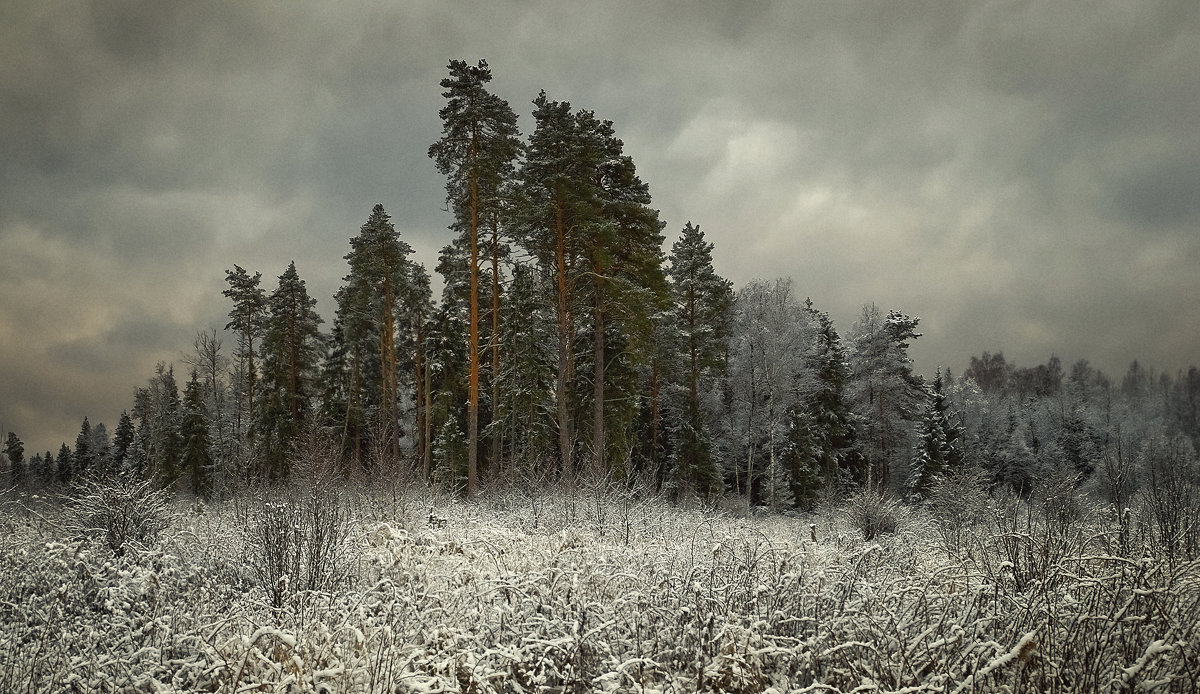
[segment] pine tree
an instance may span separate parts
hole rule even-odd
[[[616,416],[619,432],[632,426],[637,382],[635,368],[651,360],[653,344],[653,317],[666,308],[669,300],[661,248],[664,241],[658,212],[650,207],[649,187],[638,177],[632,158],[623,153],[623,142],[615,136],[611,121],[597,120],[589,110],[575,115],[581,134],[586,135],[599,154],[595,177],[598,181],[598,217],[583,237],[585,270],[591,281],[583,287],[591,308],[592,404],[592,448],[595,473],[625,475],[628,470],[611,470],[607,416]],[[616,412],[609,413],[608,388],[621,388],[614,401],[625,404]],[[623,441],[616,442],[615,451],[624,453],[630,447]],[[610,352],[621,355],[624,359],[611,359]]]
[[[263,429],[266,434],[263,441],[266,477],[279,480],[286,475],[286,452],[300,425],[309,414],[316,390],[315,385],[323,349],[323,340],[318,327],[323,321],[315,310],[316,300],[308,296],[305,283],[298,274],[293,261],[279,277],[277,288],[268,297],[269,316],[262,345],[263,359]]]
[[[213,487],[211,445],[207,410],[202,386],[198,379],[197,373],[193,371],[184,393],[181,435],[183,442],[183,468],[188,474],[191,491],[194,495],[207,499],[211,497]]]
[[[706,496],[720,491],[722,483],[720,471],[712,457],[708,418],[704,410],[702,395],[712,381],[713,373],[721,366],[733,299],[731,283],[717,275],[712,265],[712,244],[706,242],[700,228],[688,222],[673,246],[669,261],[669,274],[674,305],[674,324],[677,336],[677,355],[675,359],[682,373],[675,437],[674,486],[683,496],[695,492]]]
[[[550,278],[555,311],[556,338],[555,415],[558,443],[558,455],[563,477],[569,482],[573,481],[575,472],[571,387],[574,371],[575,334],[587,235],[593,231],[599,212],[601,197],[597,173],[602,154],[591,134],[581,131],[581,117],[572,114],[570,102],[550,101],[542,91],[534,102],[535,129],[530,137],[525,164],[520,174],[523,233],[522,243],[546,271]]]
[[[267,298],[261,286],[261,273],[256,271],[252,277],[241,266],[235,265],[233,270],[226,270],[226,278],[229,288],[223,291],[223,295],[231,299],[234,305],[229,314],[231,320],[224,328],[237,332],[238,338],[237,357],[244,377],[242,406],[238,407],[235,428],[239,440],[245,439],[249,444],[253,445],[254,418],[258,370],[254,360],[256,342],[262,337],[267,317]]]
[[[477,488],[480,360],[479,317],[479,279],[480,231],[489,222],[498,218],[502,186],[512,175],[513,163],[521,150],[515,115],[506,102],[485,89],[493,76],[485,60],[473,67],[460,60],[452,60],[448,66],[451,76],[441,81],[447,103],[439,113],[443,123],[443,136],[429,148],[429,156],[435,160],[439,172],[447,176],[447,201],[456,218],[455,226],[463,235],[468,252],[469,310],[467,339],[469,368],[468,379],[468,446],[467,497],[474,497]],[[494,294],[493,318],[498,317],[498,295]],[[493,285],[499,287],[497,276]]]
[[[22,488],[28,482],[24,454],[24,445],[14,432],[8,432],[5,442],[4,453],[10,464],[10,483],[13,487]]]

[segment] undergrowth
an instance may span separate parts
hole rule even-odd
[[[1056,499],[1008,500],[956,520],[952,535],[939,531],[938,513],[906,508],[891,531],[864,542],[862,530],[841,508],[810,518],[736,517],[710,509],[675,509],[659,499],[556,490],[536,497],[513,489],[471,504],[415,487],[392,499],[347,491],[338,498],[338,581],[291,580],[291,590],[276,592],[255,565],[262,526],[246,527],[254,497],[201,507],[181,504],[156,544],[132,545],[119,556],[98,538],[65,536],[52,511],[8,506],[0,546],[0,691],[438,692],[970,692],[1190,691],[1200,676],[1200,572],[1195,562],[1164,561],[1152,552],[1106,553],[1100,516],[1065,515]],[[1066,535],[1060,543],[1047,540],[1047,531]]]

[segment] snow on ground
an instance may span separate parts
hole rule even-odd
[[[618,494],[500,492],[472,504],[417,488],[396,499],[364,494],[345,497],[351,527],[341,565],[316,592],[284,587],[279,606],[252,565],[256,501],[250,496],[206,507],[179,504],[171,526],[157,545],[116,556],[99,542],[61,535],[55,509],[8,505],[0,526],[0,691],[443,692],[897,692],[1190,690],[1200,673],[1200,598],[1196,566],[1084,551],[1059,557],[1033,580],[1004,563],[999,536],[980,527],[968,552],[947,552],[921,510],[905,511],[896,534],[865,543],[834,510],[812,517],[746,516]]]

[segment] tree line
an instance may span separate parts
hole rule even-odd
[[[1057,357],[1035,368],[1015,368],[999,354],[974,357],[961,377],[939,371],[930,381],[913,372],[908,350],[918,333],[919,318],[867,304],[843,339],[827,313],[797,295],[790,280],[753,281],[737,290],[713,268],[712,243],[689,221],[666,253],[663,222],[611,122],[541,92],[533,102],[533,132],[523,138],[510,105],[487,88],[493,76],[487,64],[452,60],[443,87],[442,136],[427,151],[445,182],[451,236],[435,267],[444,284],[435,302],[430,276],[379,204],[349,241],[347,268],[328,332],[293,262],[268,292],[260,272],[236,266],[226,272],[231,350],[215,328],[197,334],[181,394],[173,365],[159,364],[110,437],[104,425],[84,421],[75,445],[25,459],[21,440],[10,432],[4,450],[11,482],[22,487],[66,485],[84,474],[130,475],[207,498],[223,485],[288,479],[296,447],[317,436],[330,443],[342,472],[370,477],[402,470],[473,497],[483,485],[592,478],[642,485],[682,498],[737,494],[757,506],[810,508],[823,494],[867,485],[920,499],[938,478],[967,467],[985,472],[994,483],[1027,493],[1038,480],[1064,469],[1114,488],[1115,471],[1168,440],[1191,465],[1200,439],[1200,375],[1194,367],[1173,377],[1134,365],[1118,386],[1082,360],[1065,372]]]

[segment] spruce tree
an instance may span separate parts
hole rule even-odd
[[[112,449],[109,464],[109,473],[114,476],[123,474],[135,435],[135,429],[133,420],[128,411],[122,411],[114,435]]]
[[[710,422],[704,407],[703,395],[715,381],[714,374],[721,367],[733,299],[731,283],[717,275],[712,264],[712,244],[706,242],[700,228],[688,222],[673,246],[669,261],[669,274],[674,305],[674,324],[677,336],[675,361],[681,372],[681,380],[675,439],[673,482],[678,492],[684,495],[694,492],[707,496],[720,492],[722,485],[720,471],[712,456],[709,432]]]
[[[846,390],[852,377],[845,349],[828,313],[813,309],[810,301],[806,301],[806,309],[813,318],[817,328],[812,344],[806,358],[806,365],[814,387],[803,396],[804,406],[809,415],[814,434],[814,448],[817,469],[824,484],[833,485],[861,474],[861,458],[856,451],[856,432],[855,421],[846,398]]]
[[[4,453],[8,460],[10,467],[10,484],[17,488],[23,487],[27,482],[27,478],[23,444],[16,434],[8,431],[5,443]]]
[[[357,235],[350,240],[351,250],[346,256],[350,271],[337,295],[338,313],[334,329],[333,366],[339,370],[333,377],[340,379],[343,439],[347,441],[351,455],[359,460],[369,446],[382,459],[397,460],[399,455],[400,424],[399,420],[401,344],[412,328],[403,314],[405,302],[412,299],[414,270],[408,256],[412,253],[412,247],[401,239],[383,206],[377,203]]]
[[[439,172],[447,176],[447,202],[455,217],[454,227],[463,235],[468,254],[469,310],[467,325],[468,377],[467,444],[468,448],[467,497],[475,496],[478,480],[479,383],[480,379],[479,296],[481,230],[491,222],[494,235],[498,233],[502,186],[511,178],[515,160],[521,147],[514,113],[506,101],[490,93],[485,87],[493,76],[485,60],[471,67],[465,61],[451,60],[448,66],[451,76],[441,81],[447,103],[440,111],[443,127],[442,137],[429,148],[429,155],[436,163]],[[493,293],[493,319],[497,318],[499,296]],[[493,238],[493,251],[499,253],[497,241]],[[493,286],[499,288],[499,278],[495,276]],[[493,264],[493,273],[498,271],[497,263]]]
[[[553,451],[555,406],[552,396],[554,392],[555,336],[553,308],[544,302],[546,277],[535,268],[527,265],[517,265],[513,270],[511,285],[503,305],[500,336],[502,348],[508,356],[504,361],[501,374],[505,387],[499,394],[493,426],[501,427],[507,457],[522,465],[521,473],[535,472],[529,465]]]
[[[71,485],[75,479],[75,474],[72,451],[65,442],[62,442],[56,459],[55,472],[57,484],[62,487],[67,487]]]
[[[183,415],[181,425],[181,434],[183,442],[183,468],[188,474],[191,492],[195,495],[207,499],[211,497],[213,487],[211,446],[208,417],[203,389],[198,379],[197,373],[193,370],[191,378],[185,388],[183,403]]]
[[[804,376],[798,384],[797,398],[792,407],[788,446],[788,465],[793,502],[808,509],[815,498],[820,486],[834,487],[860,475],[861,459],[856,450],[854,418],[845,399],[845,390],[850,379],[850,370],[840,338],[828,314],[813,307],[811,300],[806,300],[803,307],[815,329],[811,343],[804,352]]]
[[[305,283],[298,274],[292,261],[279,278],[277,287],[268,297],[269,317],[262,345],[263,359],[263,429],[266,434],[262,443],[266,475],[271,479],[279,479],[286,475],[286,453],[301,424],[309,414],[316,389],[315,385],[323,349],[323,340],[318,327],[323,321],[315,310],[316,300],[308,296]]]
[[[33,470],[35,484],[42,488],[47,488],[55,484],[57,477],[57,466],[55,458],[52,452],[48,450],[42,458],[42,464]]]
[[[78,433],[72,457],[73,465],[72,475],[78,477],[88,474],[91,469],[93,461],[91,434],[92,428],[86,415],[82,422],[79,434]]]

